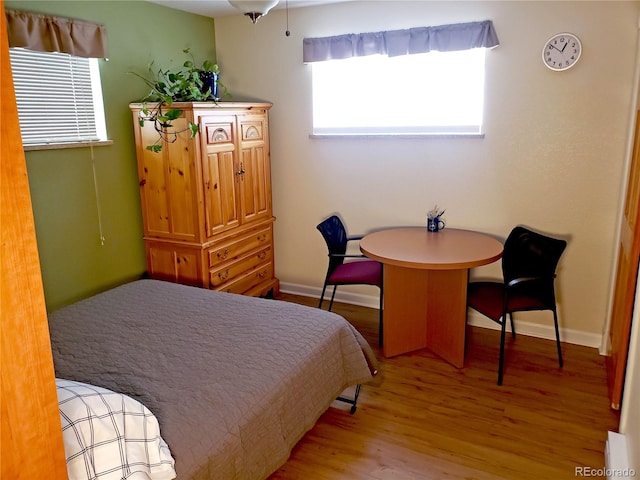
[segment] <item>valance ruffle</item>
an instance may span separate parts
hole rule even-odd
[[[10,47],[21,47],[44,52],[59,52],[86,58],[107,58],[106,27],[103,25],[76,19],[54,16],[31,12],[16,10],[6,10],[7,26]]]
[[[433,50],[442,51],[453,51],[477,48],[491,48],[500,44],[491,20],[485,21],[427,27],[418,27],[409,29],[368,33],[350,34],[318,38],[304,38],[303,43],[303,62],[313,62],[380,54],[392,57],[401,55],[425,53]]]

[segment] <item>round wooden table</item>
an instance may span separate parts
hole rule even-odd
[[[427,347],[458,368],[463,368],[467,306],[467,286],[469,269],[491,263],[501,258],[504,244],[489,235],[474,231],[446,228],[438,232],[428,232],[426,227],[404,227],[379,231],[365,236],[360,242],[360,250],[368,257],[383,263],[384,308],[383,317],[383,354],[388,357]]]

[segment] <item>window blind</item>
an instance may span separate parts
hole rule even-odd
[[[46,53],[17,48],[11,48],[10,53],[23,145],[95,141],[100,140],[96,126],[90,63],[96,59],[83,58],[56,52]]]

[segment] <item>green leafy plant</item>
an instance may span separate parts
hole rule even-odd
[[[144,81],[150,89],[149,93],[142,98],[143,106],[139,114],[139,122],[142,127],[145,122],[153,122],[155,129],[158,133],[159,137],[155,143],[146,147],[147,150],[158,152],[162,150],[163,144],[175,142],[180,133],[188,131],[192,139],[197,133],[199,129],[197,124],[189,122],[186,129],[176,130],[173,125],[173,121],[181,117],[184,112],[180,109],[171,107],[174,102],[199,102],[212,101],[217,104],[221,97],[217,96],[218,91],[223,91],[222,98],[231,97],[225,86],[219,82],[219,75],[220,71],[218,65],[206,59],[199,67],[188,47],[182,51],[190,57],[178,70],[162,69],[155,69],[153,61],[149,64],[147,76],[134,72],[129,72]]]

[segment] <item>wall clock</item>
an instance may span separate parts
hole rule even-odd
[[[559,33],[551,37],[545,44],[542,53],[542,58],[545,65],[552,70],[557,71],[567,70],[576,64],[580,57],[582,52],[582,46],[580,40],[575,34],[566,33]]]

